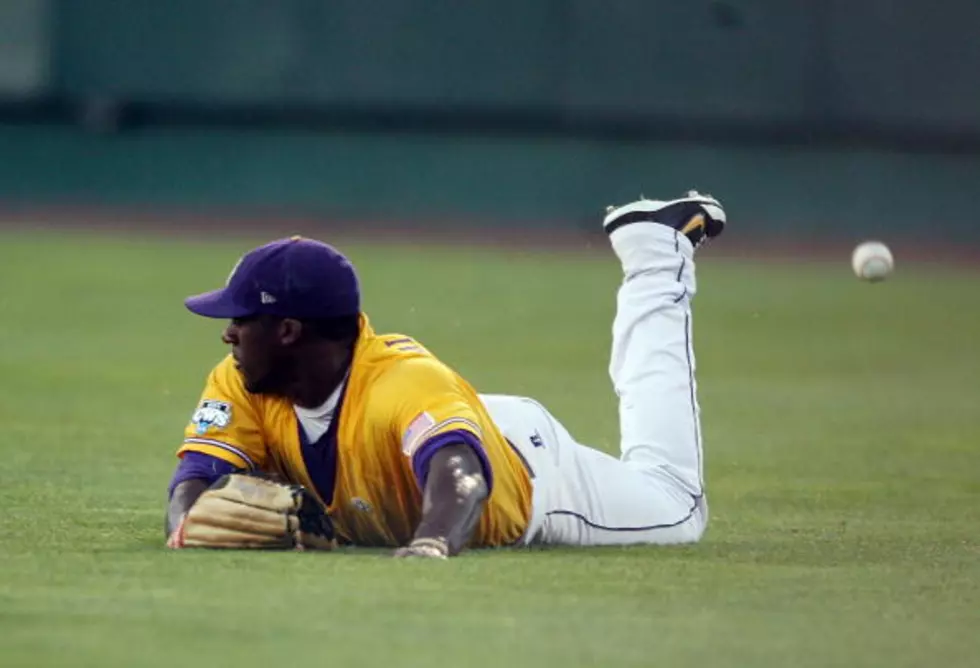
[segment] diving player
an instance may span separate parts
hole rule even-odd
[[[376,333],[361,308],[358,280],[352,264],[331,246],[296,236],[256,248],[238,261],[224,288],[186,299],[186,306],[197,315],[231,320],[222,337],[232,352],[211,371],[178,453],[180,460],[171,482],[167,526],[172,548],[177,528],[200,494],[220,476],[234,472],[260,472],[311,490],[327,508],[341,541],[355,545],[396,547],[394,555],[445,558],[467,548],[540,543],[569,545],[664,544],[698,541],[708,523],[691,324],[691,302],[696,292],[694,250],[724,229],[726,214],[717,199],[692,191],[682,198],[666,201],[642,199],[608,211],[603,224],[624,271],[614,323],[610,374],[619,399],[621,455],[617,458],[578,443],[544,407],[529,398],[480,394],[409,335]]]

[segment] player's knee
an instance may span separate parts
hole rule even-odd
[[[707,527],[707,516],[699,510],[696,510],[691,516],[683,525],[682,537],[681,542],[686,543],[697,543],[702,539]]]
[[[698,542],[702,539],[707,527],[707,518],[698,513],[695,517],[692,528],[692,542]]]

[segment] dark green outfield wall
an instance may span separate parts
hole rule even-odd
[[[936,243],[980,239],[974,212],[980,184],[980,160],[969,156],[912,155],[872,151],[808,150],[751,147],[739,148],[684,144],[540,139],[498,140],[460,136],[404,136],[173,130],[135,133],[106,138],[83,134],[74,129],[0,127],[0,153],[18,159],[0,161],[0,200],[127,205],[157,204],[198,209],[205,207],[267,207],[318,213],[341,220],[349,218],[416,219],[430,215],[466,222],[537,226],[593,224],[605,204],[645,195],[671,194],[694,184],[723,196],[745,235],[760,233],[781,238],[860,237],[877,234],[890,238],[920,238]]]
[[[431,111],[478,110],[487,114],[523,110],[562,119],[601,120],[653,124],[659,119],[748,124],[851,125],[919,131],[980,131],[980,3],[969,0],[902,2],[891,0],[511,0],[103,0],[33,0],[50,6],[53,68],[50,87],[63,96],[109,94],[142,101],[221,105],[392,107]]]
[[[937,241],[980,240],[971,216],[980,175],[980,2],[902,3],[886,0],[691,0],[556,0],[473,2],[442,0],[167,0],[5,0],[0,6],[0,124],[0,202],[194,207],[272,207],[327,215],[403,219],[436,216],[513,225],[579,224],[611,201],[699,186],[723,195],[743,222],[745,232],[810,237],[888,233]],[[108,99],[141,123],[113,135],[87,134],[77,123],[80,111]]]

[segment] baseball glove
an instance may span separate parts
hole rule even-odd
[[[230,474],[224,476],[203,492],[168,539],[167,546],[174,549],[191,547],[245,549],[306,549],[329,550],[337,546],[334,527],[322,504],[304,487],[297,485],[288,485],[257,477],[240,474]]]

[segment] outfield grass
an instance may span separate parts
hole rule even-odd
[[[246,243],[143,240],[88,236],[0,235],[0,646],[1,666],[603,666],[978,666],[980,648],[980,273],[900,263],[893,281],[862,285],[850,276],[846,257],[836,264],[727,261],[703,254],[695,326],[712,520],[704,541],[695,547],[475,552],[445,563],[394,562],[373,551],[329,554],[171,553],[162,548],[162,517],[173,454],[210,365],[223,354],[219,324],[190,316],[182,307],[183,295],[220,285]],[[610,255],[352,245],[346,248],[361,270],[369,312],[379,330],[411,332],[485,391],[533,394],[547,405],[583,440],[611,450],[617,446],[615,402],[605,370],[618,268]]]

